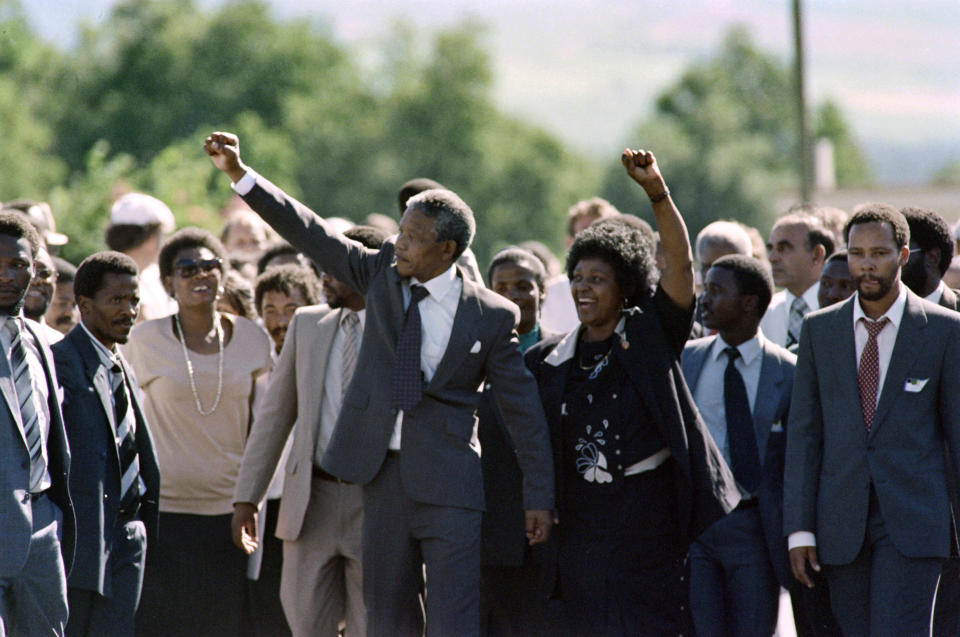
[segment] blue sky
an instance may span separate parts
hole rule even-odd
[[[502,108],[551,130],[591,156],[604,156],[627,144],[626,134],[649,109],[654,95],[672,82],[687,63],[710,54],[731,24],[745,24],[762,47],[788,60],[792,50],[790,0],[688,0],[682,3],[659,0],[412,0],[271,0],[277,18],[308,18],[361,51],[372,51],[397,18],[431,30],[473,16],[488,26],[486,35],[495,68],[495,97]],[[915,181],[950,159],[960,159],[960,0],[808,0],[804,3],[808,93],[813,102],[829,97],[841,105],[882,179]],[[77,20],[100,21],[107,17],[112,0],[25,0],[26,7],[35,27],[48,39],[67,44],[73,42]],[[199,6],[217,6],[223,0],[194,0]]]

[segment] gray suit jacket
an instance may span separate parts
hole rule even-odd
[[[298,539],[310,497],[314,452],[319,432],[324,381],[333,340],[342,315],[342,310],[332,310],[326,305],[299,307],[289,326],[280,356],[270,376],[266,392],[255,414],[251,433],[246,445],[235,492],[235,501],[257,503],[264,497],[292,428],[296,425],[293,445],[285,469],[282,497],[278,517],[276,536],[291,541]]]
[[[5,352],[0,358],[0,470],[0,577],[18,577],[28,555],[32,532],[31,500],[29,491],[30,475],[30,459],[20,420],[19,403],[7,356]],[[68,490],[70,458],[60,407],[59,392],[52,356],[48,345],[38,325],[34,321],[24,320],[25,324],[38,344],[45,372],[49,397],[50,425],[47,441],[48,469],[52,483],[47,495],[62,509],[63,525],[61,535],[61,548],[68,574],[72,565],[75,537],[75,518]]]
[[[768,340],[764,340],[762,347],[762,363],[753,412],[754,431],[762,463],[761,481],[756,493],[767,547],[777,577],[783,587],[792,588],[795,582],[790,571],[782,522],[783,475],[786,440],[786,430],[796,359],[792,353]],[[686,343],[682,358],[682,371],[691,392],[695,397],[701,372],[717,336],[709,336]],[[716,390],[723,393],[722,383]]]
[[[547,427],[534,380],[524,366],[514,330],[519,316],[514,304],[461,275],[462,291],[446,351],[431,381],[424,387],[422,402],[404,414],[400,460],[403,487],[409,498],[430,504],[484,510],[484,501],[475,414],[480,396],[478,389],[485,379],[492,384],[500,411],[517,448],[524,481],[524,509],[553,509],[553,463]],[[386,242],[379,251],[369,249],[332,231],[320,217],[260,176],[256,185],[243,199],[293,245],[315,260],[324,269],[365,296],[368,314],[356,374],[346,394],[336,430],[323,460],[323,469],[347,481],[365,484],[375,477],[385,459],[397,414],[390,404],[396,344],[405,318],[401,282],[394,265],[394,243]]]
[[[852,317],[856,297],[806,316],[802,331],[790,413],[785,474],[784,532],[815,531],[821,562],[836,565],[850,563],[858,554],[864,537],[871,482],[876,491],[887,532],[898,551],[909,557],[948,557],[950,539],[950,519],[944,446],[946,442],[955,466],[960,466],[960,315],[923,300],[908,290],[906,305],[870,433],[866,432],[859,402]]]

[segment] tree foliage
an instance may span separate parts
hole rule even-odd
[[[757,48],[746,31],[737,27],[728,34],[714,57],[691,66],[675,84],[658,96],[652,115],[637,126],[630,137],[630,143],[655,150],[676,202],[685,215],[692,234],[716,219],[733,218],[764,229],[776,211],[770,209],[776,192],[796,184],[796,114],[789,66]],[[817,133],[833,140],[837,153],[838,180],[841,185],[869,181],[867,166],[836,105],[828,102],[818,110]],[[642,194],[622,180],[620,162],[609,162],[603,192],[617,206],[627,210],[647,210]]]

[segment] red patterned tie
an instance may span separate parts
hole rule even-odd
[[[879,380],[879,364],[877,336],[889,321],[885,316],[879,321],[871,321],[865,318],[860,318],[868,332],[868,339],[861,356],[858,371],[858,385],[860,402],[864,419],[864,425],[868,434],[871,429],[876,409],[877,396]]]

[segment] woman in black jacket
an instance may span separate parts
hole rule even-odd
[[[527,363],[536,378],[550,428],[556,463],[558,514],[556,587],[572,635],[677,635],[690,631],[684,561],[690,541],[707,526],[733,508],[739,497],[732,477],[699,418],[679,368],[680,355],[690,329],[694,304],[693,273],[688,234],[651,153],[627,150],[622,158],[628,172],[650,195],[666,262],[653,294],[653,239],[622,219],[601,220],[578,235],[570,250],[566,267],[581,326],[558,341],[539,343],[527,355]]]

